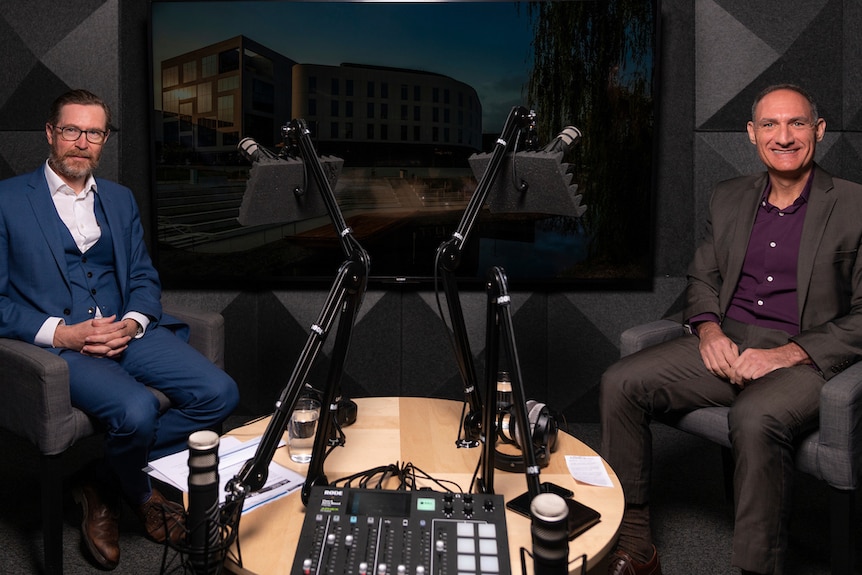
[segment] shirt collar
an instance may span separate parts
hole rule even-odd
[[[59,193],[64,193],[74,195],[74,192],[56,173],[46,160],[44,167],[45,175],[51,195],[54,196]],[[93,175],[89,174],[83,190],[88,191],[98,192],[96,182]]]
[[[803,190],[799,196],[791,206],[799,206],[808,202],[808,201],[813,183],[815,169],[812,169]],[[768,199],[772,184],[771,179],[767,177],[767,184],[762,194],[760,202],[760,206],[769,210],[777,208],[768,202]]]

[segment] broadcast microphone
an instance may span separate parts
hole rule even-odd
[[[554,493],[540,493],[530,502],[530,513],[532,518],[531,529],[533,552],[534,575],[566,575],[568,571],[568,506],[566,502],[561,496]]]
[[[253,163],[268,159],[275,160],[280,159],[274,153],[260,145],[251,137],[245,137],[237,145],[240,152],[246,159]]]
[[[541,151],[552,153],[561,152],[565,153],[581,140],[582,134],[578,128],[570,125],[565,127],[559,134],[544,147],[543,147]]]
[[[215,432],[206,430],[192,433],[188,438],[189,456],[188,460],[189,472],[188,481],[189,497],[187,523],[188,534],[189,562],[193,573],[197,575],[212,575],[219,572],[223,559],[219,544],[220,531],[219,526],[219,489],[218,458],[219,436]]]

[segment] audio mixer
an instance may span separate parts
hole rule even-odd
[[[460,573],[506,575],[511,574],[504,500],[500,494],[467,494],[422,490],[406,491],[314,486],[311,491],[291,573],[299,575],[455,575]]]

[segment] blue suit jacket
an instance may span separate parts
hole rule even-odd
[[[50,316],[66,318],[72,306],[72,295],[61,236],[62,227],[50,194],[43,165],[33,173],[19,176],[0,182],[0,337],[14,338],[32,343],[38,330]],[[98,192],[112,236],[116,273],[123,304],[122,312],[135,311],[150,316],[153,328],[162,320],[161,289],[159,278],[146,249],[139,212],[131,190],[110,181],[96,179]]]

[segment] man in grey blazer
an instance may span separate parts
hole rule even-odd
[[[168,500],[152,486],[143,469],[149,460],[184,448],[189,433],[219,425],[239,403],[235,381],[176,335],[178,321],[162,313],[160,281],[145,247],[139,213],[130,189],[92,176],[110,131],[110,110],[102,100],[85,90],[73,90],[55,100],[45,130],[51,152],[47,161],[34,172],[0,182],[0,337],[14,338],[41,346],[67,361],[69,367],[70,395],[73,405],[102,423],[106,431],[104,454],[109,469],[77,486],[74,493],[83,508],[82,532],[87,549],[102,568],[116,568],[120,556],[118,530],[119,495],[123,496],[142,521],[149,538],[177,542],[185,536],[183,507]],[[160,389],[171,401],[171,408],[160,415],[158,400],[145,386]]]
[[[826,127],[811,96],[797,86],[781,85],[768,87],[756,98],[747,131],[767,172],[721,182],[713,191],[704,235],[688,271],[685,318],[693,334],[626,356],[604,373],[601,386],[602,452],[621,479],[627,504],[617,549],[611,561],[610,574],[659,575],[661,571],[658,555],[651,539],[649,521],[650,444],[649,423],[652,415],[686,412],[703,406],[730,406],[729,425],[734,458],[735,525],[732,562],[745,573],[782,573],[788,541],[789,502],[792,484],[794,439],[818,424],[819,393],[824,382],[862,358],[862,186],[833,177],[813,162],[817,143],[822,140]]]

